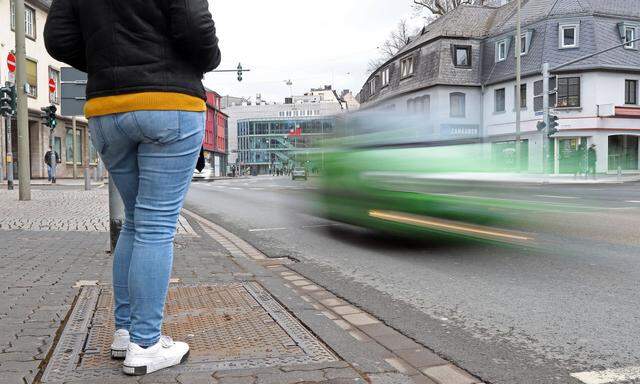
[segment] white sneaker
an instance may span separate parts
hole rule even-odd
[[[131,342],[128,347],[125,360],[123,364],[123,373],[130,375],[143,375],[165,368],[180,364],[187,360],[189,353],[189,347],[187,343],[181,342],[175,342],[168,336],[162,336],[156,344],[145,349],[135,343]]]
[[[130,338],[128,330],[124,329],[120,329],[115,331],[112,344],[111,345],[111,357],[115,359],[124,359],[126,356],[127,349],[130,342]]]

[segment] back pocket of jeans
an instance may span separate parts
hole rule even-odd
[[[180,136],[179,111],[135,111],[133,114],[141,134],[147,143],[168,144],[177,140]]]

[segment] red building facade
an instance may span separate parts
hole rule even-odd
[[[222,97],[217,93],[208,89],[206,92],[207,99],[206,125],[204,142],[203,144],[207,166],[211,168],[214,172],[215,176],[226,176],[228,171],[227,169],[228,161],[228,116],[221,111],[221,101]]]

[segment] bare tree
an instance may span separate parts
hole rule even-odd
[[[389,59],[395,56],[409,41],[411,37],[419,32],[411,30],[406,20],[402,19],[398,24],[396,29],[392,31],[386,41],[380,46],[377,48],[380,50],[381,56],[370,61],[368,67],[369,72],[373,72]]]
[[[416,9],[421,10],[426,9],[435,16],[441,16],[455,9],[463,4],[480,5],[484,4],[486,0],[413,0]]]

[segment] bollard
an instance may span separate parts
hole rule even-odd
[[[111,177],[110,176],[108,181],[109,193],[109,214],[110,236],[110,250],[113,255],[117,242],[124,219],[124,205],[120,195]]]
[[[91,190],[91,182],[89,172],[89,170],[86,166],[84,169],[84,187],[85,191],[87,191]]]

